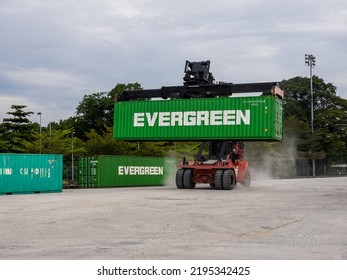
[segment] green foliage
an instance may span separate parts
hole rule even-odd
[[[63,130],[57,129],[53,129],[51,130],[44,128],[41,134],[36,131],[33,134],[33,140],[29,141],[26,140],[22,142],[22,147],[16,149],[19,152],[25,153],[29,153],[56,154],[61,154],[65,157],[69,157],[73,153],[77,156],[85,154],[85,150],[83,142],[77,138],[72,135],[72,129]]]
[[[281,88],[285,93],[285,104],[284,109],[285,117],[292,115],[296,116],[300,120],[311,122],[311,102],[310,83],[310,79],[306,77],[295,77],[288,80],[283,80],[280,84]],[[332,108],[336,106],[336,100],[341,98],[336,96],[336,87],[330,83],[326,84],[323,79],[313,76],[313,81],[314,93],[313,97],[314,111],[325,108]]]
[[[103,134],[105,126],[112,126],[113,120],[113,100],[109,97],[107,92],[102,92],[100,93],[94,93],[90,95],[85,95],[82,100],[79,104],[76,110],[76,114],[74,128],[75,128],[76,136],[81,139],[86,139],[86,133],[94,129],[98,134]]]
[[[173,144],[168,152],[168,155],[176,158],[181,159],[184,157],[188,160],[194,160],[198,151],[199,147],[201,143],[199,142],[173,142]]]
[[[171,153],[168,151],[170,151],[172,147],[172,143],[168,142],[158,142],[154,141],[156,142],[136,142],[137,149],[132,151],[132,154],[138,156],[162,157],[167,156]]]
[[[11,107],[12,111],[6,113],[13,117],[4,118],[3,122],[0,126],[0,134],[1,138],[0,143],[0,152],[4,153],[9,152],[14,152],[22,146],[22,141],[30,141],[32,138],[32,133],[38,126],[34,124],[28,119],[33,112],[27,112],[23,110],[28,106],[22,105],[12,105]]]
[[[286,127],[289,126],[293,134],[298,140],[297,148],[300,156],[310,160],[314,159],[319,160],[324,160],[325,164],[336,162],[345,162],[347,159],[347,138],[346,134],[347,124],[347,101],[336,95],[336,87],[330,83],[326,83],[320,78],[313,76],[313,85],[314,91],[313,98],[314,120],[314,133],[311,132],[311,105],[310,82],[309,78],[297,77],[287,80],[281,81],[281,87],[285,92],[285,105],[284,110],[286,122]]]
[[[84,145],[87,155],[124,155],[147,156],[151,156],[158,157],[165,156],[171,148],[173,144],[166,142],[140,142],[118,141],[113,138],[113,128],[105,126],[105,131],[101,135],[92,129],[90,132],[86,133],[87,140],[86,140]]]
[[[76,115],[74,118],[70,118],[68,122],[74,129],[78,138],[85,140],[87,140],[86,134],[92,130],[101,135],[105,132],[105,127],[113,127],[114,107],[114,101],[117,95],[125,90],[130,90],[141,89],[141,85],[137,83],[130,83],[128,84],[118,84],[109,92],[102,92],[94,93],[89,95],[85,95],[82,100],[79,104],[76,109]]]
[[[108,96],[114,100],[117,98],[118,94],[122,93],[123,91],[130,90],[141,90],[143,89],[141,85],[137,82],[135,83],[119,84],[119,83],[109,92]]]
[[[73,116],[65,120],[59,120],[59,122],[50,122],[49,125],[53,130],[53,128],[58,129],[63,129],[61,130],[67,129],[74,128],[74,132],[75,130],[76,122],[76,118],[77,117]]]
[[[95,155],[125,155],[135,148],[134,143],[130,143],[122,141],[116,141],[113,137],[113,128],[105,126],[105,131],[101,134],[97,133],[94,129],[86,133],[87,140],[85,141],[84,145],[86,152],[86,154],[90,156]]]

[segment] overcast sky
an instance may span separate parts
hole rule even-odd
[[[36,112],[42,112],[42,125],[73,116],[76,108],[85,94],[110,90],[118,83],[138,82],[145,88],[158,88],[164,85],[181,85],[185,60],[195,61],[210,60],[212,72],[216,80],[235,83],[269,81],[279,81],[297,76],[309,76],[309,69],[304,62],[305,53],[316,55],[316,66],[312,73],[337,86],[337,95],[347,99],[347,0],[286,0],[245,0],[241,1],[215,0],[40,0],[0,0],[0,122],[12,104],[27,105],[29,110],[35,113],[30,120],[40,122]]]

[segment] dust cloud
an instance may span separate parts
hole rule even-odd
[[[286,178],[295,177],[296,175],[297,144],[296,137],[292,136],[293,137],[286,137],[283,142],[249,142],[245,143],[245,157],[248,161],[252,179],[259,179],[263,180],[277,178]]]

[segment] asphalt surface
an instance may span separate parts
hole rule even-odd
[[[65,190],[61,193],[0,196],[0,259],[123,259],[127,260],[158,259],[180,260],[185,259],[234,259],[238,260],[269,259],[314,259],[347,259],[347,177],[327,178],[282,180],[262,180],[252,182],[251,189],[239,186],[230,191],[215,190],[203,185],[191,190],[178,190],[173,186],[106,189],[79,189]]]

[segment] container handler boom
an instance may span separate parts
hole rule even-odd
[[[117,96],[117,101],[126,101],[139,99],[158,98],[168,99],[169,98],[206,98],[232,96],[233,94],[259,92],[263,92],[266,94],[275,95],[283,99],[283,92],[279,87],[277,82],[247,83],[236,84],[220,82],[216,83],[212,75],[209,71],[210,61],[196,62],[192,62],[186,61],[185,73],[183,86],[164,86],[159,89],[131,90],[125,91]]]

